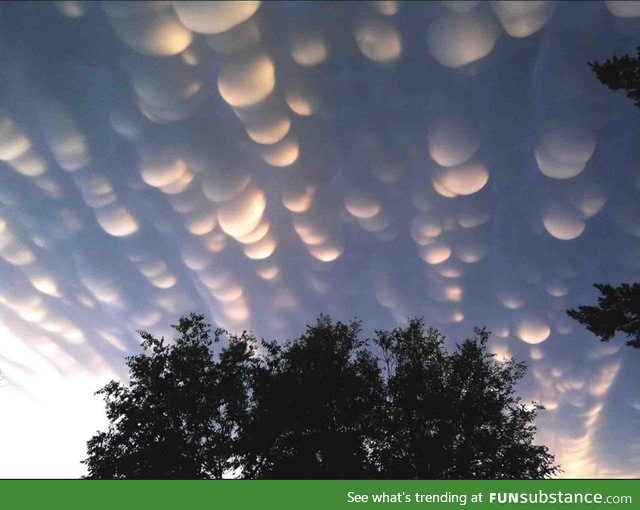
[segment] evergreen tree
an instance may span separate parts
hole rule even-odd
[[[567,310],[568,315],[585,326],[603,341],[610,341],[617,332],[625,333],[628,339],[627,344],[635,348],[640,348],[640,283],[622,284],[618,287],[602,284],[593,285],[602,293],[598,298],[598,306],[580,306],[576,309]]]
[[[626,95],[634,101],[636,106],[640,108],[640,47],[637,47],[638,52],[636,57],[625,55],[621,57],[614,56],[601,63],[597,62],[589,62],[588,64],[595,73],[599,81],[610,89],[615,90],[622,90],[626,91]]]

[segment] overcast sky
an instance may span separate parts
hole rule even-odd
[[[539,441],[548,444],[569,477],[640,476],[640,351],[625,346],[623,337],[604,344],[566,316],[565,309],[595,302],[594,282],[631,282],[640,278],[640,111],[620,92],[612,92],[596,80],[586,62],[634,52],[640,41],[640,2],[376,2],[360,3],[160,2],[69,2],[4,2],[0,18],[0,477],[74,477],[84,474],[85,441],[106,423],[101,400],[91,394],[112,378],[126,379],[124,356],[139,351],[137,329],[171,337],[169,326],[184,312],[202,312],[213,324],[238,332],[248,328],[266,339],[295,337],[322,312],[341,320],[362,319],[367,334],[378,328],[392,328],[417,315],[446,334],[451,348],[481,325],[493,331],[490,347],[499,357],[514,356],[530,365],[520,394],[546,406],[539,419]]]

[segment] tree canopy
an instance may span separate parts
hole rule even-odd
[[[378,332],[377,341],[390,368],[387,383],[388,406],[386,415],[385,440],[380,449],[381,463],[385,477],[402,478],[490,479],[545,478],[556,471],[546,447],[533,444],[535,429],[534,422],[539,405],[523,403],[515,394],[515,384],[525,375],[525,364],[513,360],[499,361],[487,351],[488,331],[476,328],[474,337],[466,340],[451,354],[444,349],[444,337],[435,329],[425,330],[421,320],[411,320],[406,328],[397,328],[390,332]]]
[[[297,339],[285,342],[258,342],[247,332],[237,337],[217,329],[214,335],[202,316],[192,314],[173,326],[181,335],[172,343],[140,331],[145,352],[127,359],[130,375],[129,386],[112,381],[99,391],[105,399],[109,428],[89,439],[86,463],[89,478],[218,478],[233,471],[242,478],[447,478],[547,478],[560,471],[547,447],[534,444],[537,403],[524,404],[514,390],[525,373],[525,364],[514,361],[497,361],[487,350],[488,332],[481,328],[450,353],[445,349],[443,336],[435,329],[425,329],[422,319],[411,319],[406,326],[376,333],[372,342],[362,339],[360,322],[345,324],[323,315]],[[215,357],[214,348],[225,334],[229,339]]]
[[[590,331],[599,337],[601,341],[610,341],[618,332],[626,334],[628,339],[627,344],[635,348],[640,348],[640,282],[630,284],[622,284],[617,287],[604,284],[594,284],[601,294],[598,298],[598,306],[580,306],[576,309],[567,310],[568,315],[582,324]]]
[[[217,331],[212,339],[210,328],[203,316],[191,314],[172,326],[180,334],[172,345],[143,331],[138,332],[143,339],[142,346],[147,352],[127,358],[130,380],[128,387],[113,380],[97,392],[104,396],[109,427],[107,432],[99,432],[88,441],[88,458],[83,462],[87,465],[89,478],[197,479],[221,478],[225,470],[234,468],[235,439],[238,426],[246,412],[248,396],[247,377],[255,346],[250,336],[231,337],[226,348],[221,351],[218,360],[214,359],[212,345],[218,342],[221,331]]]
[[[251,478],[363,478],[375,475],[376,469],[370,450],[380,434],[384,409],[384,387],[376,359],[366,348],[366,343],[358,338],[360,327],[358,323],[349,324],[333,323],[329,317],[320,317],[315,325],[307,327],[306,333],[295,341],[280,345],[275,342],[265,343],[266,353],[255,371],[250,419],[239,440],[243,455],[244,476]]]
[[[626,95],[634,101],[636,106],[640,108],[640,47],[637,47],[638,52],[636,57],[625,55],[621,57],[614,56],[601,63],[597,62],[589,62],[588,64],[595,73],[599,81],[610,89],[615,90],[622,90],[626,91]]]

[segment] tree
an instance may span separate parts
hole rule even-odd
[[[89,478],[220,478],[226,470],[237,469],[238,477],[253,478],[547,478],[559,471],[546,447],[533,444],[537,404],[524,405],[515,394],[515,386],[525,373],[525,365],[514,361],[499,362],[487,352],[488,332],[477,328],[475,338],[465,340],[453,353],[446,352],[442,335],[435,329],[425,330],[422,320],[412,319],[406,327],[376,332],[373,345],[360,338],[361,323],[343,324],[323,315],[297,339],[283,343],[263,341],[260,350],[251,335],[229,336],[229,343],[215,360],[211,348],[222,332],[218,330],[213,341],[202,316],[191,315],[174,326],[182,335],[171,346],[141,331],[144,347],[152,353],[129,357],[130,386],[112,382],[103,388],[110,425],[107,432],[100,432],[88,442]]]
[[[525,364],[513,361],[499,362],[487,352],[488,332],[478,328],[475,338],[466,340],[450,355],[444,348],[444,338],[436,329],[425,330],[421,320],[413,318],[405,328],[376,332],[375,342],[382,354],[381,358],[373,357],[366,342],[358,340],[359,324],[333,324],[328,317],[321,317],[301,338],[282,346],[270,342],[256,382],[249,427],[238,443],[246,446],[248,453],[243,459],[244,476],[254,478],[547,478],[559,471],[546,447],[533,444],[536,412],[542,408],[534,403],[526,406],[515,394],[515,385],[525,374]]]
[[[444,337],[435,329],[424,330],[422,320],[412,319],[406,328],[397,328],[390,332],[377,332],[377,343],[381,348],[388,374],[387,383],[388,404],[386,438],[380,449],[382,473],[386,478],[507,479],[536,479],[550,477],[559,471],[546,447],[533,444],[535,427],[533,423],[540,406],[534,403],[526,405],[515,394],[515,385],[525,374],[526,366],[513,360],[500,362],[487,352],[488,331],[476,328],[474,338],[465,340],[451,355],[444,349]]]
[[[637,48],[638,53],[635,58],[628,55],[620,57],[614,56],[602,63],[594,62],[588,62],[588,64],[595,73],[599,81],[610,89],[615,90],[625,90],[628,97],[635,101],[635,106],[640,107],[640,47]]]
[[[143,331],[138,332],[143,339],[142,345],[145,351],[151,350],[151,356],[144,353],[126,358],[130,374],[129,387],[113,380],[97,392],[104,396],[109,427],[108,432],[99,432],[88,441],[88,457],[83,462],[87,465],[89,478],[163,478],[182,479],[221,478],[224,471],[235,467],[234,452],[237,429],[246,411],[247,398],[248,368],[255,353],[254,341],[251,336],[230,337],[228,346],[221,350],[218,361],[213,358],[212,345],[219,340],[222,330],[217,330],[213,339],[210,328],[201,315],[192,314],[171,326],[181,334],[172,345]]]
[[[306,334],[294,341],[281,346],[274,342],[263,344],[267,351],[262,363],[255,372],[252,400],[252,411],[248,426],[239,439],[244,450],[243,463],[243,476],[249,478],[294,478],[298,479],[345,478],[367,478],[375,475],[376,469],[372,463],[371,448],[380,433],[380,418],[384,412],[383,384],[377,360],[367,348],[366,342],[359,339],[360,325],[356,322],[347,325],[340,322],[334,324],[329,317],[321,316],[313,326],[307,326]]]
[[[628,339],[627,344],[635,348],[640,348],[640,283],[622,284],[617,287],[604,284],[594,284],[601,294],[598,298],[598,306],[580,306],[576,309],[567,310],[568,315],[584,325],[604,342],[611,340],[617,332],[625,333]]]

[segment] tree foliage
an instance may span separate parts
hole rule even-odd
[[[515,386],[525,373],[525,365],[514,361],[499,362],[487,352],[488,333],[480,328],[451,353],[445,349],[443,336],[435,329],[425,330],[422,320],[412,319],[406,327],[377,332],[372,344],[360,338],[360,323],[342,324],[322,315],[300,338],[283,343],[262,341],[260,349],[251,335],[232,336],[216,358],[212,349],[221,332],[210,338],[210,329],[201,315],[190,315],[174,327],[181,335],[172,345],[141,331],[144,347],[152,353],[129,357],[130,386],[112,382],[103,388],[110,426],[107,432],[100,432],[89,441],[87,464],[91,478],[218,478],[233,468],[243,478],[547,478],[559,471],[546,447],[534,444],[536,403],[525,405],[515,393]]]
[[[247,411],[248,393],[248,370],[255,348],[253,340],[250,336],[230,337],[228,346],[220,352],[218,361],[214,359],[212,349],[222,331],[217,331],[212,340],[210,328],[201,315],[191,314],[172,326],[180,335],[172,345],[145,332],[139,331],[145,353],[126,358],[131,381],[128,386],[113,380],[97,392],[104,396],[109,427],[108,432],[100,432],[88,441],[88,458],[83,462],[87,465],[89,478],[199,479],[204,478],[221,478],[224,471],[235,467],[235,441],[238,427]]]
[[[268,352],[255,372],[250,419],[238,442],[243,450],[244,476],[252,478],[366,478],[374,475],[376,470],[371,457],[371,449],[380,431],[380,418],[384,412],[383,383],[375,357],[366,348],[366,344],[358,338],[360,327],[358,323],[346,325],[339,322],[334,325],[328,317],[321,316],[314,326],[308,326],[305,336],[281,346],[274,342],[264,344]]]
[[[603,341],[610,341],[617,332],[625,333],[628,339],[627,344],[635,348],[640,348],[640,282],[631,284],[622,284],[617,287],[604,284],[594,284],[601,294],[598,298],[598,306],[580,306],[576,309],[567,310],[568,315],[585,326]]]
[[[640,108],[640,47],[637,47],[638,52],[636,57],[625,55],[621,57],[614,56],[601,63],[597,62],[589,62],[588,64],[595,73],[599,81],[610,89],[615,90],[622,90],[626,91],[626,95],[634,101],[636,106]]]
[[[525,373],[525,365],[512,360],[500,362],[487,352],[488,331],[476,328],[474,338],[466,339],[451,355],[444,349],[444,337],[435,329],[424,330],[422,320],[412,319],[406,328],[397,328],[390,332],[378,332],[377,343],[382,349],[389,371],[387,382],[388,405],[385,443],[380,448],[382,475],[393,478],[503,479],[548,477],[557,471],[546,447],[533,444],[535,429],[533,423],[539,406],[533,403],[526,405],[515,395],[515,386]]]

